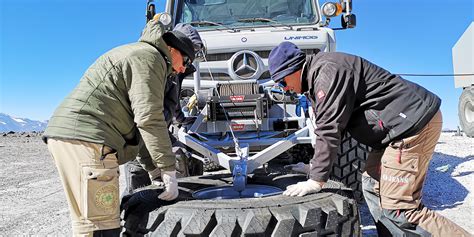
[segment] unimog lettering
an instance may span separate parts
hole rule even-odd
[[[316,36],[285,36],[284,39],[287,40],[314,40],[319,38]]]

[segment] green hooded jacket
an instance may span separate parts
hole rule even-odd
[[[116,150],[119,164],[122,164],[137,157],[139,147],[147,149],[141,149],[140,154],[142,160],[152,158],[148,164],[152,164],[163,170],[175,170],[175,157],[171,149],[171,145],[163,112],[164,93],[167,76],[172,72],[171,59],[167,46],[161,37],[164,32],[163,26],[157,21],[150,21],[146,26],[138,42],[120,46],[111,50],[100,57],[90,66],[81,79],[79,84],[65,99],[56,110],[50,120],[44,134],[45,141],[49,138],[78,140],[106,145]],[[144,168],[149,171],[156,168],[148,165]]]

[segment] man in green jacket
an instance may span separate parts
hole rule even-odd
[[[173,122],[174,117],[178,124],[186,124],[194,122],[193,117],[186,117],[183,112],[180,105],[180,95],[182,83],[185,77],[193,74],[196,70],[192,64],[187,65],[187,67],[184,73],[181,73],[170,75],[167,80],[165,89],[164,108],[164,116],[169,127]],[[146,172],[140,163],[143,161],[139,155],[136,160],[131,161],[124,165],[125,180],[126,186],[123,194],[124,196],[133,194],[133,191],[139,188],[149,185],[154,181],[155,184],[162,184],[161,176],[161,172],[158,168],[151,172]],[[196,58],[199,52],[203,52],[204,48],[204,45],[198,31],[192,26],[189,24],[178,23],[173,30],[163,36],[163,40],[171,44],[172,36],[171,34],[178,32],[182,33],[188,37],[193,42]],[[181,149],[185,149],[183,144],[178,141],[174,135],[170,132],[169,134],[177,162],[177,176],[189,176],[189,172],[187,169],[187,159],[189,159]]]
[[[74,236],[117,236],[120,232],[119,193],[119,165],[135,158],[140,150],[141,157],[149,166],[143,167],[149,172],[158,167],[161,171],[166,190],[157,197],[166,201],[174,200],[178,195],[175,166],[175,157],[171,150],[171,146],[163,111],[164,91],[167,77],[172,73],[183,73],[186,65],[194,59],[194,51],[192,41],[183,34],[172,34],[172,43],[166,44],[162,38],[165,29],[158,20],[151,20],[146,26],[138,42],[114,48],[100,57],[84,74],[79,84],[66,98],[56,110],[50,120],[44,135],[45,141],[58,169],[67,198],[71,215]]]

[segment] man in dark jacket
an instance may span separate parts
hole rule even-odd
[[[184,72],[170,75],[167,79],[164,93],[163,112],[168,128],[173,122],[173,118],[175,118],[177,123],[182,124],[188,124],[194,120],[190,117],[186,117],[182,111],[180,104],[180,98],[181,86],[184,78],[196,71],[192,64],[187,64]],[[129,162],[125,166],[125,173],[126,187],[122,196],[132,194],[135,189],[146,186],[152,183],[152,180],[161,183],[161,170],[157,168],[150,172],[146,172],[146,171],[139,162],[143,162],[140,155],[137,159]],[[194,47],[194,52],[197,53],[204,49],[203,43],[197,30],[189,24],[180,23],[176,25],[172,31],[163,36],[163,38],[166,42],[172,39],[168,34],[174,34],[180,32],[190,39]],[[186,162],[187,157],[183,151],[184,147],[174,136],[170,131],[169,135],[174,152],[178,159],[178,163]],[[178,165],[178,176],[187,170],[182,170],[186,165]]]
[[[287,187],[283,195],[294,196],[302,196],[320,191],[329,177],[332,164],[337,157],[337,150],[344,132],[348,131],[352,137],[374,149],[369,155],[363,176],[363,189],[364,195],[379,232],[383,236],[383,224],[393,233],[400,229],[415,232],[424,236],[429,233],[435,236],[469,236],[467,232],[456,224],[421,205],[422,189],[429,163],[441,131],[442,119],[439,109],[441,101],[437,96],[420,86],[391,73],[360,57],[342,53],[321,53],[307,56],[291,42],[283,42],[271,51],[269,58],[269,68],[272,79],[286,89],[299,93],[306,93],[312,104],[314,114],[316,139],[314,156],[306,169],[309,173],[309,179]],[[394,229],[390,226],[399,226]]]

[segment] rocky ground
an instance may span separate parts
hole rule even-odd
[[[71,230],[67,205],[61,184],[53,161],[50,157],[45,145],[41,140],[39,134],[31,133],[0,134],[0,187],[0,236],[36,235],[41,236],[51,235],[58,236],[71,236]],[[454,221],[472,233],[474,233],[474,221],[472,217],[474,213],[474,138],[460,137],[450,133],[443,133],[436,148],[436,152],[430,165],[429,172],[425,186],[423,199],[426,206],[435,210]],[[377,236],[367,208],[362,203],[361,208],[362,225],[364,236]]]

